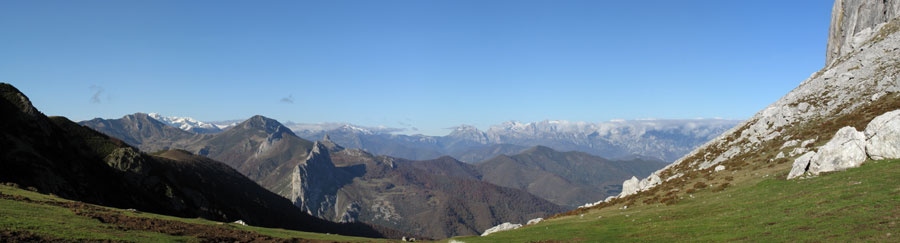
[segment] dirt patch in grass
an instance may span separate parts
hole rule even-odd
[[[75,242],[71,241],[55,238],[39,235],[32,232],[22,231],[13,231],[5,229],[0,229],[0,242],[38,242],[42,243],[47,242]],[[110,242],[109,240],[105,242]]]
[[[193,236],[205,242],[334,242],[328,241],[301,239],[297,238],[289,239],[272,237],[254,232],[209,225],[193,224],[171,220],[137,217],[125,215],[106,208],[79,202],[42,201],[32,200],[26,197],[15,195],[8,195],[0,193],[0,199],[12,200],[29,203],[62,207],[70,210],[79,216],[88,217],[110,225],[115,229],[125,231],[133,230],[155,232],[176,236]],[[5,241],[12,238],[11,242],[59,242],[64,240],[48,238],[28,232],[8,231],[0,231],[0,240]]]

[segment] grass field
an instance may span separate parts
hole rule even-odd
[[[621,204],[584,213],[579,215],[556,218],[516,230],[496,233],[486,237],[461,237],[452,239],[464,242],[512,242],[557,241],[569,242],[648,241],[666,242],[677,241],[759,241],[763,242],[858,241],[900,242],[900,160],[869,161],[861,167],[800,180],[784,180],[781,174],[764,176],[718,191],[713,188],[701,189],[669,206],[663,204],[639,205],[623,209]]]
[[[580,242],[615,241],[792,241],[900,241],[900,160],[866,162],[862,167],[801,180],[784,180],[780,175],[769,175],[719,191],[712,188],[701,189],[669,206],[663,204],[639,205],[624,209],[619,205],[591,211],[579,215],[556,218],[517,230],[496,233],[486,237],[461,237],[452,239],[464,242],[521,242],[544,241]],[[0,184],[0,237],[9,237],[16,234],[55,240],[193,241],[210,240],[209,235],[188,230],[133,230],[126,225],[102,221],[88,214],[99,213],[120,215],[127,218],[148,219],[179,223],[259,237],[269,237],[275,240],[294,238],[331,241],[356,242],[372,242],[380,240],[245,226],[199,219],[187,219],[104,207],[74,202]]]
[[[331,242],[382,242],[387,240],[350,237],[335,235],[246,226],[200,219],[181,218],[105,207],[75,202],[6,185],[0,185],[0,237],[0,241],[10,240],[31,241],[42,239],[52,241],[70,240],[75,241],[112,240],[142,242],[170,242],[174,241],[185,242],[254,239],[267,239],[271,241],[278,241],[286,239],[302,239],[314,242],[320,240]],[[237,234],[237,238],[226,238]]]

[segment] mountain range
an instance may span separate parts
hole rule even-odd
[[[136,113],[117,119],[94,119],[76,124],[63,117],[47,117],[34,108],[27,97],[9,84],[0,84],[0,177],[3,205],[36,204],[19,195],[7,195],[9,184],[74,200],[181,217],[201,217],[219,221],[219,229],[240,227],[226,222],[244,222],[257,226],[389,238],[412,235],[439,238],[456,236],[448,242],[717,241],[861,241],[894,242],[900,231],[900,187],[900,122],[900,0],[835,0],[825,66],[790,92],[740,124],[697,125],[688,121],[644,121],[593,123],[550,121],[534,123],[509,122],[484,131],[468,126],[457,127],[447,136],[398,135],[385,128],[369,129],[346,124],[315,130],[315,124],[290,127],[258,115],[218,131],[196,131],[155,115]],[[0,228],[0,237],[36,241],[44,238]],[[664,158],[690,146],[695,148],[670,164],[652,157]],[[16,217],[3,217],[3,226],[21,223]],[[234,239],[201,238],[210,242]],[[104,222],[108,218],[96,217],[88,220]]]
[[[636,157],[651,158],[671,162],[709,140],[738,124],[740,120],[710,119],[676,120],[647,119],[643,120],[620,120],[596,123],[550,120],[528,123],[512,121],[492,126],[485,131],[466,125],[455,126],[447,136],[410,135],[398,134],[402,129],[381,126],[377,127],[360,126],[346,123],[332,123],[310,124],[289,122],[284,124],[300,137],[309,140],[315,140],[327,135],[334,141],[348,148],[358,148],[374,154],[417,160],[433,159],[447,155],[468,163],[473,163],[492,158],[498,155],[513,155],[535,146],[546,146],[559,151],[580,151],[607,158],[624,159]],[[240,121],[204,123],[188,117],[166,117],[150,112],[151,117],[173,127],[201,134],[209,134],[223,131]]]
[[[293,201],[295,205],[311,215],[336,222],[366,222],[434,238],[476,234],[499,222],[526,220],[546,216],[621,192],[616,182],[635,176],[644,176],[666,164],[657,160],[612,161],[581,152],[558,152],[546,147],[528,148],[517,146],[485,146],[503,151],[522,150],[521,154],[512,157],[504,156],[479,164],[468,164],[447,156],[426,160],[415,160],[372,154],[361,149],[345,148],[328,134],[314,142],[301,138],[279,122],[262,116],[254,116],[221,132],[212,134],[198,134],[173,127],[141,112],[116,119],[97,119],[80,122],[84,125],[113,136],[121,136],[124,141],[144,150],[181,149],[224,162],[269,190]],[[543,184],[542,180],[554,182],[541,186],[525,186]]]
[[[411,159],[432,159],[445,155],[449,155],[469,163],[479,162],[500,155],[512,155],[534,146],[545,146],[560,151],[580,151],[607,158],[624,158],[636,156],[658,159],[671,162],[689,152],[698,146],[724,132],[740,122],[735,120],[709,119],[697,119],[693,120],[650,120],[616,121],[597,123],[562,121],[550,120],[530,123],[508,122],[490,127],[485,131],[466,125],[456,127],[446,136],[405,135],[392,133],[393,129],[363,127],[350,124],[331,124],[327,126],[312,124],[288,124],[297,135],[309,139],[320,138],[327,134],[336,142],[350,148],[359,148],[375,154],[380,154]]]
[[[47,117],[32,106],[30,100],[12,85],[1,83],[0,89],[0,156],[0,178],[4,182],[73,200],[109,206],[183,217],[198,217],[229,222],[238,220],[257,226],[374,237],[401,237],[401,233],[382,227],[374,227],[360,223],[338,224],[312,217],[293,205],[290,201],[265,189],[225,164],[181,150],[166,150],[151,154],[144,153],[122,141],[77,124],[63,117]]]

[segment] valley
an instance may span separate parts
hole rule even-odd
[[[73,43],[31,46],[30,51],[59,46],[81,58],[66,62],[73,70],[35,70],[33,60],[6,49],[25,64],[0,62],[0,86],[0,242],[541,242],[896,242],[900,234],[900,64],[900,0],[834,0],[828,25],[805,20],[825,16],[823,6],[790,2],[653,2],[653,8],[583,2],[532,3],[404,2],[352,5],[333,3],[282,3],[268,7],[224,2],[179,14],[169,3],[137,8],[137,3],[109,3],[109,9],[147,9],[151,14],[125,11],[110,17],[107,12],[81,9],[101,22],[84,25],[101,27],[35,37],[33,30],[54,29],[16,11],[0,10],[0,15],[17,21],[0,21],[0,30],[10,30],[17,45],[50,40],[72,38]],[[825,33],[825,66],[795,85],[773,78],[807,68],[790,57],[810,52],[808,40],[797,37]],[[71,75],[73,84],[125,74],[127,81],[89,83],[89,106],[72,104],[73,86],[50,80]],[[68,16],[73,22],[86,21],[64,8],[41,9],[23,2],[10,7],[39,16]],[[118,53],[131,53],[125,66],[103,65],[101,60]],[[96,45],[82,37],[96,32],[105,38],[136,38]],[[94,56],[67,45],[118,49]],[[203,38],[191,44],[148,36],[165,36]],[[748,119],[690,118],[740,114],[755,111]],[[765,9],[768,18],[756,19],[754,8]],[[243,23],[216,23],[236,15]],[[64,17],[45,20],[58,25],[69,24]],[[103,68],[101,73],[77,64],[81,62]],[[667,116],[674,119],[646,119],[647,114]],[[120,26],[108,25],[117,20],[131,20]],[[173,29],[187,22],[192,29]]]

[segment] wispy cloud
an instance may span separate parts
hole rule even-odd
[[[278,101],[282,103],[293,104],[295,99],[294,98],[292,95],[289,95],[289,96],[282,98]]]
[[[93,92],[93,94],[90,98],[90,102],[94,104],[100,104],[101,102],[101,97],[105,91],[104,88],[97,85],[92,85],[88,88]]]

